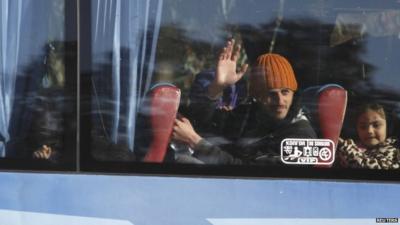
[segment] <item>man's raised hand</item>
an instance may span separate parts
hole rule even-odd
[[[228,41],[226,45],[222,50],[220,54],[218,59],[217,66],[216,75],[213,81],[209,87],[209,96],[214,97],[220,94],[223,90],[226,87],[234,84],[241,79],[247,70],[248,66],[247,64],[243,65],[241,68],[237,69],[237,61],[239,57],[241,48],[239,44],[235,49],[235,40],[233,39]]]

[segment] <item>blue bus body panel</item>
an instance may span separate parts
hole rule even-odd
[[[111,221],[110,224],[133,224],[137,225],[160,224],[173,224],[206,225],[214,224],[211,219],[226,219],[299,218],[372,218],[374,223],[376,217],[400,217],[400,184],[388,183],[341,182],[269,179],[226,179],[138,176],[67,174],[8,173],[3,171],[0,175],[0,224],[33,224],[45,224],[46,214],[50,218],[60,220],[53,224],[65,224],[61,221],[73,218],[84,219],[104,219],[101,221]],[[21,218],[33,218],[29,221],[9,218],[19,214]],[[68,224],[92,224],[89,222],[73,222],[69,221]]]

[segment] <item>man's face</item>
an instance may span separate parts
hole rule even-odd
[[[295,92],[287,88],[280,88],[278,89],[272,89],[268,90],[264,96],[262,97],[261,101],[267,113],[272,117],[277,120],[281,120],[285,119],[289,111],[292,104],[294,93]]]

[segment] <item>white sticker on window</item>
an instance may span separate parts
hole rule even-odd
[[[335,149],[335,145],[333,141],[328,139],[299,139],[290,138],[284,139],[281,143],[281,159],[283,163],[288,164],[314,165],[330,165],[334,162],[335,156],[334,157]]]

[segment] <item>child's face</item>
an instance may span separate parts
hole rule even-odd
[[[359,116],[357,122],[357,131],[361,142],[367,147],[371,147],[376,145],[382,142],[386,139],[386,121],[380,114],[375,111],[371,110],[369,110]]]

